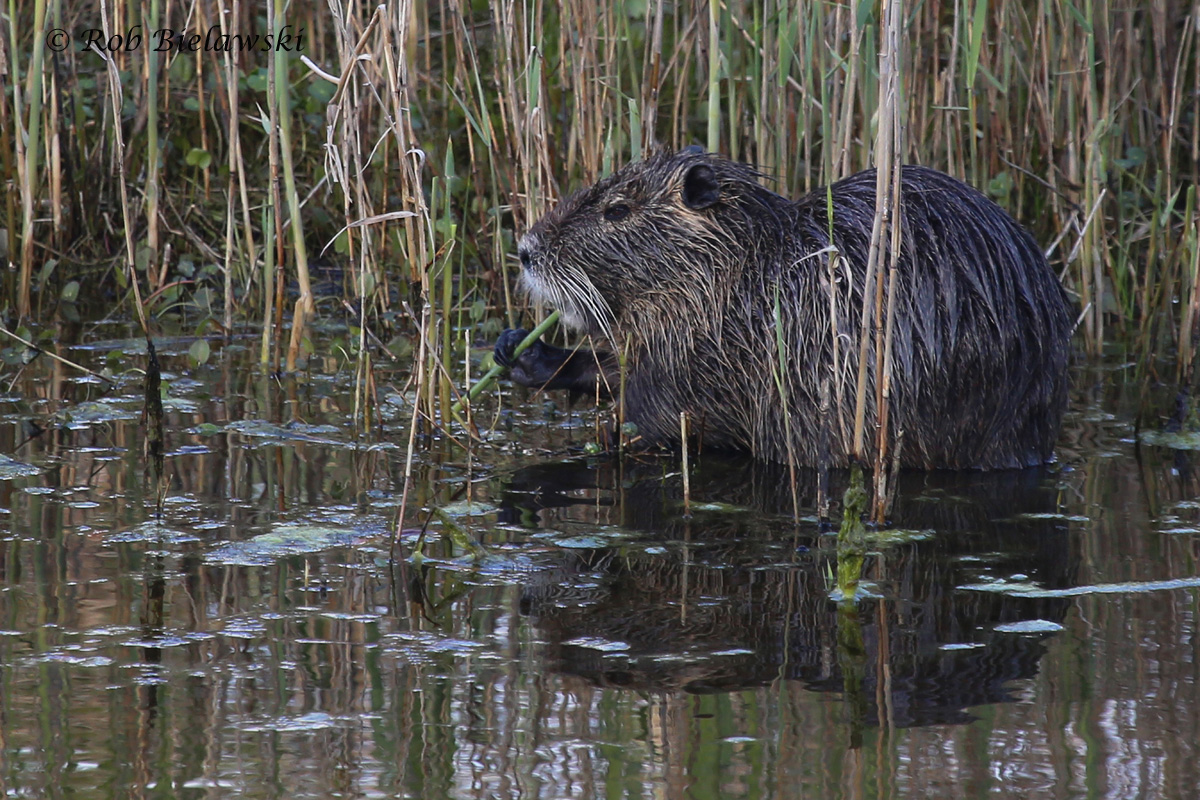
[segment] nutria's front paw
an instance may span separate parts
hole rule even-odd
[[[495,346],[493,356],[496,364],[508,368],[512,367],[515,360],[514,353],[517,346],[527,337],[528,333],[525,329],[505,329],[499,337]]]

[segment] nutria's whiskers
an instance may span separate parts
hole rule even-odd
[[[552,281],[545,280],[538,273],[524,269],[521,280],[523,286],[533,299],[547,304],[562,311],[563,321],[568,327],[586,333],[602,336],[612,342],[612,329],[613,315],[606,302],[583,272],[575,267],[563,271]]]

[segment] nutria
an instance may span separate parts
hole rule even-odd
[[[681,411],[688,412],[703,446],[746,451],[761,459],[813,466],[840,466],[851,462],[860,319],[875,200],[876,172],[866,170],[793,202],[763,187],[757,169],[692,148],[635,162],[560,203],[529,230],[518,245],[524,285],[533,297],[560,309],[567,325],[626,352],[625,414],[646,444],[678,444]],[[891,412],[891,430],[903,432],[901,464],[917,468],[1015,468],[1050,460],[1066,400],[1068,342],[1073,322],[1065,292],[1031,235],[985,195],[933,169],[907,165],[902,170],[902,247],[897,272]],[[572,351],[538,343],[513,362],[513,380],[526,386],[616,394],[619,380],[615,350]],[[524,331],[506,331],[496,345],[497,361],[507,364]],[[867,432],[875,431],[873,370],[868,369]],[[830,306],[836,309],[837,361],[835,365]],[[822,383],[833,409],[821,414]],[[779,377],[783,376],[789,414],[785,415]],[[874,451],[874,434],[867,433],[868,458]]]

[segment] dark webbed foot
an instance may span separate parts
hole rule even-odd
[[[514,359],[513,354],[516,348],[528,335],[528,330],[521,329],[505,329],[498,338],[494,348],[494,362],[503,367],[512,367]]]
[[[546,345],[539,340],[533,343],[518,356],[514,356],[514,352],[519,344],[527,337],[528,333],[525,329],[505,329],[498,339],[494,351],[494,358],[497,364],[511,368],[510,377],[517,383],[525,387],[550,389],[570,387],[560,387],[558,379],[565,363],[570,359],[571,351]]]
[[[511,368],[511,380],[523,386],[548,390],[561,389],[590,392],[595,392],[597,371],[596,358],[590,350],[573,350],[560,348],[545,344],[539,340],[531,345],[518,356],[514,357],[515,348],[529,335],[525,329],[506,329],[499,337],[494,349],[494,359],[496,363]]]

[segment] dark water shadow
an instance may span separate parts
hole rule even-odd
[[[903,474],[891,526],[873,546],[866,573],[877,591],[848,614],[829,599],[836,541],[811,519],[795,521],[786,471],[748,461],[705,458],[691,477],[692,518],[683,517],[682,478],[661,463],[571,462],[536,465],[513,474],[502,502],[501,521],[562,531],[614,527],[639,534],[621,546],[568,550],[561,568],[524,587],[520,606],[541,633],[548,668],[602,686],[657,692],[716,693],[768,685],[777,680],[797,681],[812,691],[844,693],[854,725],[886,723],[897,727],[969,721],[968,708],[1014,699],[1014,682],[1035,676],[1048,634],[1064,619],[1071,601],[1061,598],[1026,598],[959,587],[998,581],[1035,583],[1044,589],[1072,586],[1078,562],[1057,504],[1053,476],[1040,469],[991,473]],[[800,504],[813,507],[816,478],[805,476]],[[846,477],[834,476],[832,490],[840,498]]]

